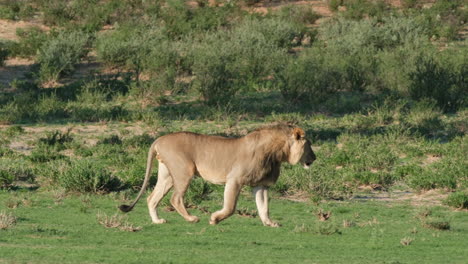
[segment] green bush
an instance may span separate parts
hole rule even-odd
[[[122,143],[122,141],[119,136],[114,134],[106,137],[98,141],[97,144],[117,145],[121,145]]]
[[[372,17],[383,17],[390,8],[388,4],[383,0],[349,0],[341,2],[347,9],[342,13],[345,18],[358,20],[364,18],[366,15]]]
[[[37,105],[35,107],[35,116],[37,119],[42,121],[47,120],[55,120],[61,118],[65,118],[69,116],[65,109],[66,103],[60,100],[56,95],[57,94],[53,94],[49,96],[41,96],[38,101]]]
[[[7,136],[13,136],[23,134],[25,131],[23,127],[22,126],[14,125],[9,127],[4,131]]]
[[[294,102],[302,101],[303,102],[316,102],[325,101],[329,96],[334,94],[339,89],[336,85],[337,81],[339,78],[339,73],[327,66],[324,56],[321,55],[319,49],[310,49],[312,50],[302,52],[297,58],[290,59],[283,69],[279,70],[275,75],[276,84],[279,89],[286,100]]]
[[[35,10],[31,4],[27,1],[9,0],[2,0],[2,5],[0,5],[0,18],[4,19],[17,20],[22,20],[29,19],[34,15],[35,11]]]
[[[455,190],[458,184],[462,179],[464,172],[468,167],[462,164],[457,164],[457,160],[447,159],[442,159],[441,161],[431,164],[424,168],[418,173],[408,175],[405,180],[410,187],[417,190],[427,190],[440,188],[444,188],[450,190]]]
[[[2,169],[0,169],[0,188],[6,188],[11,186],[14,180],[14,176],[10,171]]]
[[[188,189],[184,197],[185,203],[188,205],[192,204],[196,205],[200,204],[203,200],[205,200],[208,195],[213,192],[216,187],[211,184],[207,182],[203,179],[199,177],[197,177],[192,180]]]
[[[411,108],[402,118],[402,119],[408,127],[412,128],[424,135],[428,135],[437,131],[443,129],[444,125],[441,119],[442,113],[434,101],[426,100],[422,100],[422,101],[415,103]]]
[[[111,100],[112,98],[112,94],[117,92],[110,89],[116,89],[116,87],[108,87],[105,85],[101,85],[95,81],[91,82],[86,84],[81,88],[81,92],[76,95],[76,100],[68,102],[65,108],[67,113],[72,119],[80,121],[87,121],[94,122],[104,120],[108,121],[113,120],[120,120],[127,117],[129,114],[127,110],[121,105],[123,104]]]
[[[161,29],[155,28],[147,28],[143,25],[133,24],[126,24],[116,30],[99,36],[96,43],[96,49],[99,60],[103,62],[108,66],[117,68],[121,70],[129,70],[133,72],[136,79],[138,80],[140,74],[144,69],[144,64],[153,46],[160,45],[159,43],[165,39],[165,36],[161,33]]]
[[[164,29],[165,34],[171,39],[179,39],[185,36],[210,31],[214,31],[223,27],[230,27],[231,23],[238,20],[241,15],[241,9],[233,2],[227,3],[218,6],[202,5],[196,8],[189,7],[184,1],[178,0],[173,0],[171,1],[167,1],[167,5],[161,10],[161,18],[165,26]]]
[[[71,129],[68,129],[67,131],[63,133],[63,132],[57,130],[55,131],[51,131],[46,133],[45,137],[43,137],[39,138],[38,142],[39,144],[43,144],[47,146],[55,146],[59,148],[60,150],[65,149],[64,143],[68,143],[73,141],[73,138],[71,134],[70,135]]]
[[[11,45],[11,56],[27,57],[31,57],[36,56],[41,47],[47,42],[49,37],[47,33],[46,33],[38,27],[31,27],[27,28],[17,28],[16,34],[19,40]]]
[[[235,54],[229,45],[223,45],[226,43],[223,38],[225,38],[225,34],[219,34],[217,35],[209,35],[205,38],[204,43],[197,45],[192,53],[194,59],[193,72],[196,77],[194,82],[194,86],[200,93],[207,104],[212,105],[219,105],[227,102],[231,100],[240,88],[238,84],[239,80],[233,65],[235,61]]]
[[[358,53],[362,48],[371,48],[377,50],[385,50],[407,44],[417,45],[424,39],[429,37],[428,29],[414,18],[396,17],[390,16],[384,18],[380,21],[373,19],[358,21],[347,20],[340,18],[332,19],[319,28],[319,38],[326,42],[327,46],[337,52],[348,54]]]
[[[339,6],[342,6],[343,4],[343,0],[327,0],[329,9],[335,12],[338,11]]]
[[[290,20],[298,24],[311,24],[315,23],[317,19],[319,19],[321,16],[315,12],[312,8],[304,5],[286,5],[279,10],[278,15],[282,19],[287,21]]]
[[[123,141],[124,145],[129,147],[148,148],[155,140],[155,138],[145,133],[141,135],[136,135],[129,138],[127,138]]]
[[[57,170],[56,178],[57,184],[69,191],[82,193],[91,192],[97,193],[114,191],[119,189],[121,185],[120,181],[116,178],[104,167],[92,159],[83,159],[74,161],[69,164],[65,163]]]
[[[468,17],[468,13],[463,7],[466,3],[462,0],[438,0],[431,7],[420,10],[415,10],[409,14],[414,16],[429,29],[431,37],[441,38],[449,40],[454,40],[458,38],[458,32],[466,22]]]
[[[4,63],[8,56],[10,51],[9,50],[6,43],[0,42],[0,67],[4,66]]]
[[[20,122],[31,118],[34,114],[34,104],[36,101],[36,96],[34,92],[26,92],[19,96],[14,97],[12,101],[10,101],[0,108],[0,121],[7,124]]]
[[[70,32],[64,31],[57,35],[57,37],[53,38],[47,42],[40,48],[37,59],[40,64],[39,77],[42,82],[55,81],[59,79],[60,75],[72,72],[74,70],[75,66],[87,52],[86,46],[87,46],[89,39],[89,35],[81,32],[75,31]]]
[[[245,34],[249,38],[242,38],[248,42],[241,42],[245,45],[250,45],[255,44],[255,41],[261,41],[279,48],[290,48],[298,44],[293,41],[296,38],[301,38],[306,32],[305,26],[283,18],[268,17],[266,18],[251,18],[245,19],[235,27],[233,29],[231,40],[238,41],[237,38]]]
[[[75,18],[74,11],[71,4],[70,6],[67,1],[57,0],[50,0],[43,3],[41,7],[41,11],[43,12],[43,20],[46,25],[53,26],[62,26],[66,24]]]
[[[405,8],[412,8],[416,7],[416,6],[418,2],[418,0],[404,0],[402,1],[401,2],[402,6]]]
[[[460,101],[466,98],[466,83],[454,83],[454,79],[459,77],[454,75],[455,73],[449,68],[429,56],[422,56],[417,59],[415,72],[409,72],[409,79],[411,83],[409,89],[409,93],[412,98],[416,100],[429,99],[434,99],[439,107],[447,109],[455,109],[463,103]]]
[[[59,148],[55,147],[51,147],[44,144],[38,144],[40,145],[36,146],[28,157],[28,159],[32,161],[33,162],[39,163],[43,163],[56,160],[61,160],[66,159],[66,156],[65,156],[59,152]]]
[[[71,102],[67,104],[66,110],[69,114],[70,118],[77,121],[86,122],[110,121],[121,120],[128,120],[129,116],[129,112],[122,106],[117,104],[109,103],[103,103],[99,105],[82,104],[78,102]]]
[[[468,194],[467,192],[460,191],[458,192],[454,192],[450,194],[444,202],[445,204],[455,208],[462,209],[468,209]]]

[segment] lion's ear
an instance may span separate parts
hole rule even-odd
[[[292,136],[297,140],[301,140],[300,139],[305,137],[305,133],[301,128],[295,127],[297,128],[294,128]]]

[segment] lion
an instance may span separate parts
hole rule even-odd
[[[185,132],[180,132],[164,135],[155,140],[150,148],[147,160],[147,167],[143,185],[134,202],[130,205],[120,205],[120,210],[124,212],[131,211],[145,191],[150,178],[154,157],[159,161],[158,179],[154,190],[147,199],[149,213],[153,223],[158,224],[166,223],[166,220],[159,217],[157,211],[158,204],[172,187],[173,192],[170,202],[176,210],[187,222],[198,222],[199,218],[188,213],[184,204],[184,196],[193,177],[198,175],[208,182],[225,185],[223,208],[211,215],[209,222],[212,225],[216,224],[230,216],[234,213],[241,188],[246,185],[253,187],[253,193],[261,221],[265,226],[278,227],[278,223],[273,221],[269,218],[268,199],[268,187],[275,183],[279,177],[281,162],[287,162],[292,165],[300,163],[307,169],[317,159],[311,147],[311,142],[306,138],[304,130],[296,126],[285,124],[279,124],[258,129],[240,138],[229,138]]]

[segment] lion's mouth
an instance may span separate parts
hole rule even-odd
[[[309,169],[312,164],[312,162],[306,162],[304,163],[303,164],[303,168],[305,169]]]

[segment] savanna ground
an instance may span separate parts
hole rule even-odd
[[[0,263],[261,263],[465,263],[468,258],[468,195],[467,88],[466,7],[463,1],[383,1],[363,0],[341,1],[169,1],[5,0],[0,5],[0,257]],[[166,196],[159,212],[169,223],[162,225],[151,225],[144,198],[130,214],[121,214],[116,207],[132,200],[142,184],[149,145],[159,136],[181,130],[234,137],[241,136],[266,123],[291,122],[303,127],[312,142],[317,159],[309,171],[285,164],[279,181],[271,190],[270,210],[272,218],[283,225],[279,228],[264,228],[256,215],[255,203],[247,186],[242,191],[236,214],[216,226],[208,225],[209,214],[221,208],[223,188],[195,178],[186,197],[186,203],[192,213],[202,218],[199,224],[187,224],[172,208]],[[155,166],[151,181],[152,187],[158,179]]]

